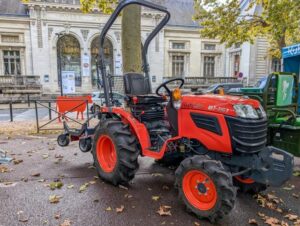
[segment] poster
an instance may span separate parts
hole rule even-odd
[[[115,75],[122,75],[122,59],[121,55],[118,54],[116,57],[115,62]]]
[[[75,72],[73,71],[62,71],[62,82],[63,90],[63,94],[74,94],[75,92]]]
[[[83,76],[90,76],[90,57],[88,55],[84,55],[82,60],[83,64]]]

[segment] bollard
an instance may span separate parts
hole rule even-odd
[[[48,103],[49,111],[49,120],[52,120],[51,107],[51,102]]]
[[[13,115],[12,102],[9,103],[10,117],[10,121],[13,122]]]
[[[36,119],[37,133],[39,133],[39,121],[38,114],[37,101],[35,101],[35,107]]]
[[[86,101],[87,105],[87,124],[89,127],[89,105],[88,100]]]
[[[28,93],[27,97],[28,107],[30,107],[30,95]]]

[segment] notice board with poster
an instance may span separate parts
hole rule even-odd
[[[63,94],[74,94],[75,92],[75,72],[73,71],[62,71],[62,82],[63,90]]]

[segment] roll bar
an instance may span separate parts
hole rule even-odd
[[[147,78],[149,83],[149,87],[151,87],[149,71],[149,66],[147,57],[148,49],[150,43],[153,39],[168,22],[170,18],[170,14],[165,7],[143,0],[122,0],[118,5],[105,25],[102,30],[100,37],[99,61],[99,65],[102,77],[103,82],[104,94],[107,107],[112,107],[112,101],[109,94],[109,84],[106,72],[104,58],[104,50],[103,48],[106,35],[108,31],[111,27],[123,9],[124,8],[129,5],[134,4],[160,11],[166,14],[165,16],[157,26],[150,34],[147,38],[142,49],[142,57],[143,63],[142,68]]]

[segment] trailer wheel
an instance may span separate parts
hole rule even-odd
[[[89,152],[91,150],[92,146],[92,139],[90,138],[81,138],[83,139],[79,139],[79,147],[82,152]]]
[[[233,181],[234,185],[238,187],[240,192],[244,193],[255,194],[256,194],[267,189],[267,186],[264,184],[258,183],[253,180],[250,178],[243,178],[240,176],[235,176],[237,177],[233,177]]]
[[[70,142],[70,139],[68,135],[66,134],[60,134],[57,139],[57,142],[59,146],[64,147],[68,146]]]
[[[185,159],[178,168],[175,173],[176,179],[175,185],[179,191],[179,196],[183,201],[186,206],[188,211],[193,213],[200,218],[207,218],[212,222],[214,222],[230,212],[233,209],[236,198],[236,188],[233,186],[231,174],[225,170],[221,162],[210,159],[204,156],[194,156]]]
[[[131,132],[128,125],[123,124],[120,120],[108,119],[97,128],[95,135],[92,153],[95,162],[95,166],[100,177],[105,180],[115,185],[122,184],[126,184],[133,179],[138,168],[139,167],[138,162],[139,150],[137,146],[137,142],[135,136]]]

